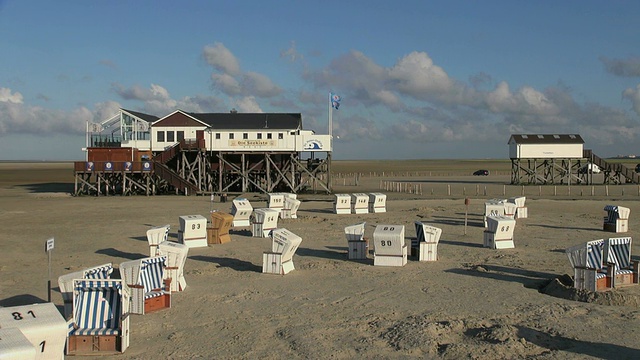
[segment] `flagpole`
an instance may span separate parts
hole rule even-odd
[[[328,132],[331,137],[332,137],[332,96],[331,92],[329,92],[328,111]]]

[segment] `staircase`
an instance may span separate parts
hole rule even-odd
[[[587,159],[593,164],[597,165],[605,174],[605,183],[612,181],[615,183],[619,183],[623,180],[627,183],[633,183],[637,184],[640,183],[640,174],[636,173],[634,169],[630,169],[622,164],[610,163],[601,158],[593,153],[592,150],[586,149],[583,152],[583,157]]]
[[[197,186],[185,179],[166,165],[170,161],[176,157],[182,150],[185,142],[183,141],[177,143],[154,157],[154,170],[155,174],[164,180],[169,184],[179,190],[185,190],[189,194],[196,194],[201,191]],[[190,145],[188,149],[191,149]]]

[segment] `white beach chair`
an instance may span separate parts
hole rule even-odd
[[[265,273],[284,275],[295,269],[292,259],[302,240],[301,237],[284,228],[273,229],[271,233],[272,242],[271,251],[263,253],[263,263],[262,272]]]
[[[372,213],[385,213],[386,211],[386,203],[387,195],[382,193],[370,193],[369,196],[369,212]]]
[[[171,307],[171,287],[170,283],[173,279],[166,279],[164,275],[165,269],[167,265],[167,256],[163,255],[124,262],[120,264],[120,272],[126,286],[131,289],[131,299],[130,312],[134,314],[144,314]]]
[[[255,209],[252,215],[252,236],[257,237],[266,238],[272,230],[277,228],[278,221],[279,215],[279,211],[274,209],[268,208],[262,208],[260,209]]]
[[[356,214],[365,214],[369,212],[369,196],[364,193],[355,193],[351,195],[351,213]]]
[[[58,284],[63,299],[64,309],[64,315],[65,319],[70,319],[73,314],[73,298],[74,280],[79,279],[110,279],[113,271],[113,267],[112,263],[108,263],[89,268],[63,275],[58,278]]]
[[[599,239],[579,244],[566,249],[565,252],[574,271],[574,288],[581,290],[596,291],[605,290],[611,287],[610,282],[610,276],[607,276],[607,272],[612,270],[612,268],[606,269],[603,264],[604,252],[604,246],[605,240]]]
[[[514,232],[516,221],[514,218],[507,216],[487,216],[487,228],[483,234],[484,237],[483,242],[484,246],[493,249],[506,249],[515,247],[514,240]]]
[[[253,211],[253,207],[248,199],[244,198],[235,198],[232,203],[231,215],[233,215],[233,227],[246,227],[250,226],[250,218]]]
[[[284,200],[284,206],[280,213],[280,217],[283,219],[297,219],[297,212],[300,206],[301,201],[294,197],[290,196],[286,196]]]
[[[505,216],[504,209],[505,211],[504,204],[504,200],[500,199],[492,199],[486,202],[485,202],[484,225],[485,229],[487,226],[487,216]]]
[[[335,194],[334,197],[334,213],[337,214],[350,214],[351,212],[351,195],[349,194]]]
[[[148,242],[150,249],[150,256],[157,256],[157,246],[162,242],[168,240],[169,231],[171,225],[167,224],[163,226],[154,227],[150,228],[146,233]]]
[[[438,259],[437,247],[442,233],[442,229],[428,225],[419,221],[414,222],[417,236],[415,244],[412,240],[412,248],[414,248],[417,254],[419,261],[437,261]]]
[[[164,276],[165,279],[171,279],[170,285],[171,293],[184,291],[187,286],[185,277],[184,276],[184,268],[187,258],[189,249],[186,245],[170,241],[164,241],[158,245],[158,255],[167,257],[167,261]]]
[[[365,233],[365,228],[366,222],[353,225],[346,226],[344,230],[347,241],[348,247],[348,260],[363,260],[368,258],[369,246],[369,241],[364,237]]]
[[[610,286],[613,288],[628,285],[638,284],[639,274],[639,261],[631,261],[631,253],[632,237],[619,237],[617,238],[610,238],[605,241],[604,248],[604,252],[608,267],[613,267],[611,274],[611,282]]]
[[[404,225],[377,225],[373,233],[374,251],[374,266],[404,266],[407,262],[407,247],[405,243],[405,229]]]
[[[207,220],[204,216],[198,215],[185,215],[179,217],[180,227],[178,234],[178,241],[186,245],[191,248],[202,247],[208,247],[207,236]]]
[[[0,360],[36,360],[36,348],[25,336],[18,328],[0,328]]]
[[[607,216],[605,216],[603,226],[603,230],[606,231],[618,233],[623,233],[628,231],[629,227],[628,223],[629,219],[630,209],[625,207],[612,205],[606,205],[603,209],[607,212]]]
[[[269,193],[268,196],[267,204],[267,208],[273,209],[277,211],[279,216],[281,211],[284,207],[284,202],[285,194],[283,193]]]
[[[73,317],[68,325],[68,334],[66,351],[68,355],[106,355],[122,353],[129,347],[129,311],[130,295],[129,290],[120,279],[102,280],[92,280],[80,279],[74,281],[74,306]]]
[[[0,329],[18,329],[36,350],[36,354],[35,359],[64,359],[64,354],[65,342],[67,335],[67,322],[53,303],[38,303],[40,304],[25,305],[0,308]],[[3,353],[0,353],[0,358],[2,358]]]

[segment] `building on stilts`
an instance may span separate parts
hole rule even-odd
[[[234,110],[228,113],[193,113],[177,110],[163,117],[122,109],[118,114],[100,123],[87,125],[86,160],[74,164],[76,195],[89,194],[93,195],[218,194],[255,192],[259,193],[286,192],[296,193],[309,192],[331,193],[331,159],[332,139],[331,135],[321,135],[303,128],[302,115],[298,113],[239,113]]]

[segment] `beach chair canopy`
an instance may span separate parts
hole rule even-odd
[[[566,249],[565,252],[568,257],[572,267],[575,268],[585,268],[598,270],[603,269],[604,239],[599,239],[597,240],[589,241]]]
[[[440,239],[442,233],[442,229],[428,225],[424,223],[419,221],[414,222],[415,225],[417,238],[418,242],[438,243]]]
[[[156,246],[162,242],[167,240],[170,228],[169,224],[157,227],[153,227],[146,232],[148,242],[150,246]]]
[[[366,222],[363,222],[358,224],[347,226],[344,229],[347,241],[362,241],[364,237],[365,232],[365,228]]]
[[[605,218],[605,222],[614,222],[619,219],[629,219],[630,209],[625,207],[612,205],[607,205],[603,208],[607,213],[607,217]]]
[[[631,272],[630,268],[632,267],[631,258],[631,253],[632,237],[621,237],[617,238],[610,238],[605,241],[605,251],[608,264],[609,263],[615,264],[616,266],[617,273],[624,272]]]
[[[386,255],[395,256],[403,254],[403,248],[405,245],[405,229],[404,225],[377,225],[374,231],[373,236],[375,255]]]

